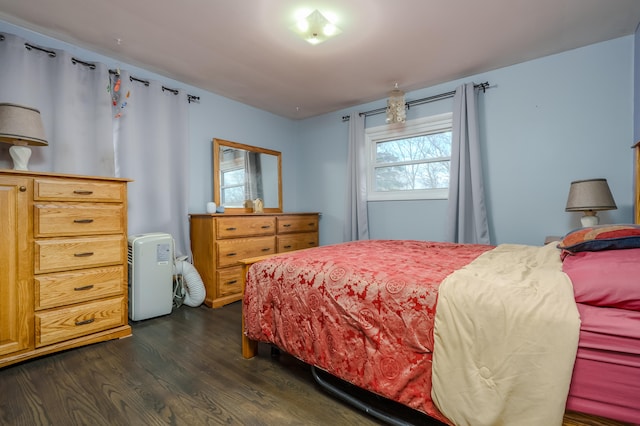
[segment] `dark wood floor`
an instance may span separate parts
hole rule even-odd
[[[272,359],[269,346],[260,344],[258,357],[247,361],[241,357],[240,346],[241,304],[237,302],[219,309],[180,307],[170,315],[133,323],[133,337],[95,344],[0,369],[0,425],[218,425],[382,425],[381,421],[338,400],[325,392],[315,383],[307,366],[285,354]],[[400,412],[411,423],[426,425],[429,419],[414,411]]]
[[[308,366],[285,354],[272,359],[268,345],[259,345],[260,355],[252,360],[244,360],[240,354],[240,330],[241,306],[238,302],[219,309],[180,307],[170,315],[133,323],[133,337],[95,344],[0,369],[0,425],[61,425],[190,425],[382,425],[381,421],[338,400],[321,389],[313,379]],[[429,418],[417,412],[396,406],[378,397],[363,395],[378,406],[416,425],[434,424]],[[576,414],[565,420],[565,425],[622,425],[616,422],[593,420]]]

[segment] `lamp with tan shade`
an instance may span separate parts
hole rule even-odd
[[[49,145],[45,137],[44,129],[40,113],[37,109],[10,103],[0,103],[0,142],[8,143],[13,145],[10,149],[10,154],[13,160],[15,170],[28,170],[28,162],[31,155],[31,151],[28,145],[43,146]]]
[[[597,179],[581,180],[571,182],[570,190],[565,210],[569,212],[583,212],[584,214],[581,219],[581,223],[583,227],[588,227],[598,225],[599,219],[596,212],[606,210],[613,210],[618,209],[616,205],[606,179],[601,178]]]

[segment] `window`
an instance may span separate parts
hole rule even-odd
[[[220,163],[220,177],[221,199],[221,205],[243,205],[245,198],[245,186],[244,151],[233,149],[229,149],[222,152]]]
[[[425,118],[408,121],[401,127],[382,126],[366,130],[365,138],[368,149],[368,201],[424,199],[446,199],[448,194],[451,154],[451,141],[452,113],[447,113]]]

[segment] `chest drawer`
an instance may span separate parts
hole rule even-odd
[[[277,251],[278,253],[309,248],[318,246],[318,233],[297,233],[299,234],[281,235],[277,236]]]
[[[73,304],[108,297],[122,295],[124,291],[125,276],[124,267],[120,266],[57,273],[35,276],[35,309],[39,310]]]
[[[317,215],[290,215],[292,216],[285,215],[277,217],[277,234],[301,232],[318,232],[318,219]]]
[[[43,346],[63,341],[115,327],[125,324],[124,297],[102,300],[64,308],[35,313],[36,325],[36,347]]]
[[[276,252],[276,241],[275,236],[264,237],[248,238],[216,241],[217,253],[217,267],[223,267],[237,265],[239,261],[245,258],[271,254]]]
[[[124,186],[118,183],[112,182],[86,181],[82,180],[66,179],[62,180],[36,179],[34,182],[34,200],[74,201],[115,202],[124,202],[126,195],[126,190]]]
[[[97,234],[124,233],[124,206],[120,204],[75,204],[69,203],[54,205],[36,205],[34,217],[34,237],[92,235]]]
[[[125,243],[124,235],[106,235],[98,237],[75,238],[43,240],[36,240],[34,250],[34,263],[35,273],[54,272],[59,271],[102,266],[124,263]]]
[[[233,267],[221,269],[217,271],[217,278],[218,294],[222,297],[234,294],[238,294],[242,292],[242,274],[243,268],[240,266],[235,266]]]
[[[250,217],[240,217],[218,218],[216,221],[216,233],[217,237],[223,239],[253,236],[268,235],[274,235],[276,231],[276,222],[274,217],[268,216],[254,216]]]

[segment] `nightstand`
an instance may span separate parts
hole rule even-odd
[[[545,245],[555,242],[559,242],[562,241],[563,237],[561,236],[546,236],[544,242]]]

